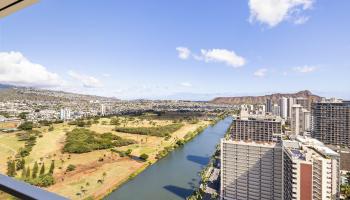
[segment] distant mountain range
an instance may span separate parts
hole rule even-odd
[[[104,97],[92,95],[79,94],[61,91],[50,90],[33,88],[31,87],[22,87],[14,86],[10,85],[0,84],[0,101],[26,100],[31,101],[55,101],[59,102],[82,101],[115,101],[119,100],[115,98]]]
[[[42,89],[35,88],[29,87],[22,87],[4,84],[0,84],[0,101],[26,100],[31,101],[52,101],[61,102],[84,101],[119,101],[119,99],[115,98],[98,96],[73,93],[61,91]],[[229,97],[218,97],[208,102],[219,104],[264,104],[266,101],[266,99],[272,99],[272,102],[277,103],[281,97],[291,97],[295,98],[300,97],[308,98],[312,102],[316,101],[320,101],[322,97],[312,94],[309,90],[306,90],[295,93],[289,93],[285,94],[281,93],[277,93],[269,95],[259,96],[251,96]],[[181,95],[176,95],[179,99],[183,98],[183,94]],[[173,97],[169,99],[175,99]],[[204,97],[208,97],[208,95]]]
[[[281,93],[277,93],[269,95],[259,96],[251,96],[231,97],[218,97],[212,100],[211,103],[222,104],[262,104],[266,103],[266,99],[271,99],[273,103],[278,103],[278,100],[282,97],[291,97],[296,98],[301,97],[309,99],[310,102],[320,101],[322,97],[313,94],[309,91],[308,90],[304,90],[296,93],[287,93],[285,94]]]

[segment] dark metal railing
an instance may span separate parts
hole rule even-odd
[[[58,195],[44,190],[38,187],[34,186],[31,185],[21,181],[16,180],[10,177],[3,175],[0,174],[0,191],[2,191],[16,197],[20,199],[31,200],[69,200],[66,198]]]

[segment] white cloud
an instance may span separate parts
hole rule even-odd
[[[185,87],[192,87],[192,84],[188,82],[183,82],[179,84],[182,86]]]
[[[0,52],[0,82],[5,84],[9,84],[21,86],[44,87],[54,87],[62,85],[64,82],[59,76],[58,74],[48,71],[44,66],[32,62],[28,59],[20,52]]]
[[[178,52],[178,57],[181,59],[185,60],[189,58],[191,54],[191,52],[188,48],[184,47],[177,47],[176,49]]]
[[[83,74],[80,74],[73,71],[69,71],[68,74],[70,76],[76,80],[80,81],[83,85],[84,87],[89,88],[93,88],[102,87],[102,83],[96,78],[95,77]]]
[[[305,66],[294,67],[293,70],[300,73],[307,73],[314,72],[317,68],[313,66],[309,66],[305,65]]]
[[[245,59],[242,57],[238,55],[233,51],[231,51],[224,49],[211,49],[207,50],[205,49],[201,49],[201,54],[200,56],[196,56],[194,57],[198,60],[203,60],[206,62],[222,62],[226,64],[235,68],[244,66],[245,64]]]
[[[308,17],[300,16],[301,12],[306,10],[311,9],[313,4],[316,0],[249,0],[250,15],[249,20],[251,23],[257,21],[267,24],[271,27],[275,26],[283,21],[288,19],[292,20],[296,24],[300,24],[305,23],[308,19]]]
[[[257,69],[259,70],[255,71],[253,75],[257,77],[265,77],[268,70],[265,68],[261,68],[263,69]]]
[[[302,16],[300,17],[295,20],[294,19],[294,24],[299,25],[304,24],[310,19],[308,18],[310,17]]]
[[[208,63],[211,62],[215,62],[224,63],[235,68],[241,67],[245,65],[246,62],[244,58],[238,55],[233,51],[232,51],[225,49],[201,49],[200,54],[200,55],[193,54],[187,47],[178,47],[175,49],[179,52],[178,56],[179,58],[184,60],[188,59],[192,56],[195,60],[204,61]]]
[[[110,75],[112,74],[104,73],[103,72],[102,76],[107,78],[108,77],[112,76]]]

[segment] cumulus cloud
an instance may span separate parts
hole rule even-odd
[[[305,65],[305,66],[294,67],[293,70],[300,73],[307,73],[314,72],[316,69],[317,68],[313,66],[309,66]]]
[[[207,49],[202,49],[201,51],[201,55],[198,57],[196,58],[202,59],[206,62],[221,62],[226,64],[235,68],[244,66],[245,64],[245,59],[242,57],[238,55],[233,51],[231,51],[224,49],[213,49],[205,50]]]
[[[89,88],[93,88],[102,87],[102,83],[96,78],[95,77],[83,74],[80,74],[73,71],[69,71],[68,74],[69,76],[78,81],[82,83],[84,87]]]
[[[268,70],[264,68],[260,69],[257,69],[259,70],[255,71],[253,75],[257,77],[265,77]]]
[[[188,48],[184,47],[177,47],[176,49],[178,52],[178,57],[181,59],[185,60],[189,58],[191,54],[191,52]]]
[[[62,85],[64,82],[59,76],[58,74],[48,71],[44,66],[32,62],[28,59],[20,52],[0,52],[0,82],[4,84],[8,84],[20,86],[45,87],[54,87]]]
[[[238,55],[233,51],[232,51],[225,49],[201,49],[200,54],[198,55],[190,53],[192,52],[186,47],[177,47],[176,50],[178,51],[179,55],[178,55],[180,59],[189,59],[191,56],[196,60],[207,62],[207,63],[212,62],[224,63],[229,66],[236,68],[244,66],[246,62],[244,58]]]
[[[306,16],[302,16],[302,12],[306,10],[311,9],[313,4],[316,0],[249,0],[250,15],[249,20],[251,23],[257,21],[267,24],[271,27],[273,27],[277,25],[283,21],[288,19],[292,20],[296,24],[301,24],[305,23],[308,19]]]
[[[188,82],[183,82],[179,84],[182,86],[185,87],[192,87],[192,84]]]

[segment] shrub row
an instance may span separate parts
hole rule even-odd
[[[162,137],[170,136],[172,133],[180,129],[183,125],[178,123],[176,124],[172,124],[163,126],[155,127],[117,127],[116,126],[115,131],[134,134],[146,135]]]

